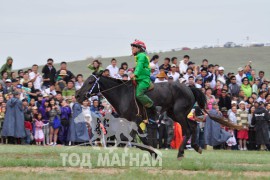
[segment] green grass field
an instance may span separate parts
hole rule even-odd
[[[66,147],[62,146],[50,147],[7,145],[0,145],[0,179],[35,179],[39,178],[50,179],[102,179],[100,178],[109,179],[218,179],[266,179],[270,179],[270,152],[248,151],[204,151],[202,155],[198,154],[193,151],[186,151],[185,157],[181,162],[176,159],[177,151],[174,150],[162,151],[162,167],[130,167],[127,162],[125,167],[112,166],[114,167],[99,166],[97,161],[99,153],[104,154],[110,152],[106,149],[98,150],[94,149],[88,146],[82,147]],[[92,168],[70,167],[70,165],[63,167],[61,153],[76,153],[80,154],[85,153],[91,153],[91,158]],[[143,154],[144,152],[135,148],[132,148],[127,152]],[[115,152],[120,155],[124,152],[124,148],[118,148]]]

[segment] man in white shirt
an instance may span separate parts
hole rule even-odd
[[[259,94],[259,96],[257,100],[255,101],[260,102],[261,102],[265,103],[266,101],[265,97],[266,97],[267,92],[264,91],[260,91]]]
[[[42,94],[45,95],[45,94],[50,95],[50,94],[54,96],[58,95],[57,94],[55,90],[55,85],[53,84],[51,85],[50,86],[50,87],[44,90]]]
[[[115,75],[114,78],[119,79],[123,79],[123,75],[125,74],[125,70],[122,68],[120,68],[118,74]]]
[[[41,88],[43,80],[42,76],[38,73],[38,65],[34,64],[32,67],[32,71],[33,72],[29,73],[29,78],[33,83],[35,89],[37,89],[41,90]]]
[[[176,73],[176,66],[177,65],[173,64],[171,66],[171,72],[170,72],[167,74],[169,78],[170,76],[173,77],[173,80],[176,81],[179,79],[180,75],[177,71]]]
[[[190,58],[188,55],[186,55],[182,58],[184,59],[180,61],[179,70],[179,71],[181,74],[185,74],[188,67],[188,63]]]
[[[116,78],[114,77],[118,74],[119,68],[117,67],[117,63],[116,59],[113,58],[111,61],[111,65],[107,66],[106,70],[107,68],[110,72],[110,77]]]
[[[244,71],[245,70],[241,67],[238,68],[238,74],[234,77],[236,77],[236,82],[240,87],[242,84],[242,79],[247,76],[245,75]]]

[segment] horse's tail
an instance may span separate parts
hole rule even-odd
[[[197,88],[193,87],[190,87],[191,90],[195,98],[195,100],[200,108],[204,111],[203,112],[207,114],[210,118],[211,119],[219,123],[224,126],[235,129],[239,130],[242,129],[242,126],[239,126],[229,122],[228,119],[227,119],[220,117],[213,116],[209,114],[205,108],[207,100],[205,95],[202,91]]]

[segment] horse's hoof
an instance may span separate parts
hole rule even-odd
[[[184,157],[185,156],[181,156],[177,158],[180,162]]]
[[[200,154],[202,154],[202,149],[200,147],[197,152]]]

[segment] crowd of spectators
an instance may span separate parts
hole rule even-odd
[[[9,56],[6,62],[2,67],[0,71],[0,127],[1,143],[29,144],[46,145],[54,145],[58,144],[67,145],[71,143],[68,135],[72,130],[70,126],[72,119],[73,111],[73,107],[76,103],[75,94],[82,86],[84,82],[84,78],[82,74],[74,75],[66,62],[61,62],[59,71],[54,68],[54,59],[48,59],[46,64],[39,72],[39,66],[34,64],[31,69],[14,71],[12,70],[13,59]],[[150,60],[151,80],[154,83],[171,82],[178,81],[192,87],[198,88],[205,93],[207,100],[207,110],[210,111],[213,109],[232,123],[242,126],[244,128],[238,131],[230,129],[225,129],[231,134],[231,138],[226,142],[214,148],[222,148],[240,150],[247,150],[266,149],[269,144],[269,133],[267,140],[265,137],[265,127],[269,131],[268,126],[258,127],[254,113],[257,108],[262,107],[270,112],[270,88],[268,88],[269,82],[265,77],[265,72],[253,69],[250,61],[242,67],[235,68],[236,73],[232,72],[226,72],[225,68],[220,65],[209,63],[207,59],[203,59],[200,65],[191,61],[189,56],[185,55],[180,61],[177,57],[166,57],[161,63],[158,55],[154,55]],[[148,122],[146,130],[148,132],[150,144],[154,147],[165,148],[170,148],[175,134],[174,129],[179,129],[178,125],[174,124],[172,120],[165,113],[160,115],[158,121]],[[129,75],[133,69],[128,67],[128,63],[124,62],[118,68],[117,59],[112,59],[110,65],[104,68],[99,60],[95,60],[87,66],[92,73],[97,73],[102,71],[103,76],[111,77],[124,80],[129,80]],[[101,102],[102,97],[95,97],[85,101],[82,105],[83,111],[91,111],[101,116],[104,115],[104,107]],[[199,122],[196,121],[198,115],[194,109],[188,117],[197,123],[197,130],[196,141],[202,148],[206,147],[204,134],[205,128],[205,117]],[[8,108],[18,107],[17,112],[11,112]],[[91,138],[91,127],[86,123],[89,133]],[[15,118],[5,116],[16,116]],[[25,131],[22,133],[17,131]]]

